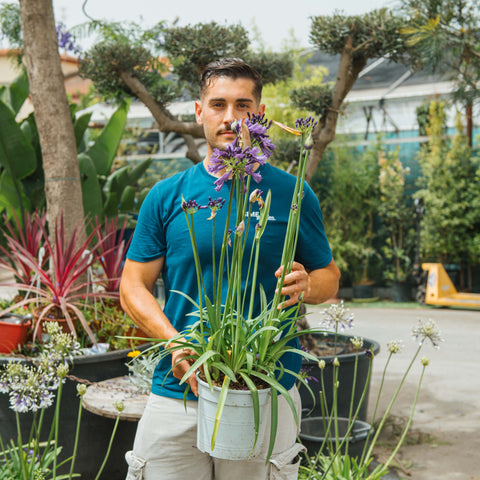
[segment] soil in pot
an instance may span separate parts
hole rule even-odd
[[[366,420],[370,382],[366,384],[371,360],[365,353],[365,349],[372,349],[375,356],[380,350],[380,345],[376,341],[364,338],[364,345],[361,351],[354,351],[350,341],[351,335],[337,334],[337,351],[331,346],[335,344],[333,333],[326,336],[322,333],[299,336],[301,346],[309,351],[311,346],[315,343],[327,346],[319,349],[329,353],[322,355],[317,355],[318,360],[325,360],[325,367],[323,371],[324,385],[325,389],[324,393],[327,404],[328,411],[332,412],[333,402],[333,361],[336,356],[340,362],[339,371],[339,389],[337,402],[338,416],[349,418],[351,398],[353,394],[353,413],[358,408],[365,386],[366,394],[358,415],[358,420]],[[322,371],[317,362],[303,359],[302,366],[307,378],[308,384],[313,392],[315,400],[304,386],[300,385],[299,390],[302,401],[302,410],[303,416],[321,416],[320,393],[322,389],[321,379]],[[355,374],[355,361],[358,357],[355,387],[353,389]]]

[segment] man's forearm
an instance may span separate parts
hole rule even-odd
[[[303,300],[305,303],[312,304],[317,304],[322,303],[336,295],[338,291],[339,286],[340,272],[333,260],[327,267],[309,272],[308,277],[308,289],[305,293]]]

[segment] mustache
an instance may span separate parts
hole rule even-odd
[[[217,134],[230,133],[234,133],[232,129],[230,128],[222,128],[217,131]]]

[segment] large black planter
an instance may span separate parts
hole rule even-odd
[[[411,292],[411,285],[407,282],[392,282],[391,288],[392,290],[392,298],[394,302],[407,302],[411,301],[412,297]]]
[[[98,472],[106,452],[115,421],[83,410],[79,446],[74,471],[81,475],[82,480],[93,480]],[[129,361],[128,349],[94,355],[84,356],[76,358],[69,374],[79,378],[95,382],[125,375],[129,372],[125,364]],[[63,448],[61,456],[65,458],[71,455],[73,448],[79,401],[75,381],[68,379],[64,385],[61,404],[60,415],[59,443]],[[132,448],[137,425],[135,422],[121,420],[119,424],[109,458],[101,478],[116,480],[126,477],[127,465],[124,458],[125,452]],[[15,415],[14,411],[9,408],[8,395],[0,393],[0,425],[2,438],[6,444],[10,438],[17,439]],[[20,414],[23,438],[27,438],[33,416],[31,413]],[[46,437],[52,421],[54,408],[50,407],[45,411],[44,432]],[[10,357],[0,357],[0,365],[7,363]]]
[[[357,419],[347,438],[349,423],[347,418],[338,418],[338,438],[339,442],[337,446],[335,435],[335,428],[332,422],[326,436],[326,432],[328,427],[328,420],[321,417],[310,417],[301,420],[301,428],[300,439],[303,445],[307,448],[307,452],[310,457],[315,457],[320,450],[323,454],[328,454],[328,449],[332,448],[335,453],[341,444],[341,450],[342,454],[346,454],[346,447],[348,442],[348,454],[352,457],[360,458],[366,445],[369,433],[373,431],[372,427],[366,422]],[[327,437],[327,442],[325,442],[325,437]]]
[[[365,353],[365,349],[371,349],[376,356],[380,350],[379,342],[365,338],[363,340],[363,350],[357,353],[341,353],[342,345],[350,342],[351,335],[337,334],[338,353],[337,357],[340,363],[338,378],[339,382],[337,398],[337,416],[349,418],[351,397],[353,393],[354,402],[353,409],[354,414],[361,399],[364,388],[366,387],[366,394],[359,411],[358,419],[365,421],[367,417],[368,398],[370,386],[370,380],[367,385],[369,367],[371,360]],[[322,411],[320,401],[320,394],[322,390],[321,377],[321,370],[317,362],[304,359],[301,367],[308,372],[308,384],[314,393],[315,403],[310,393],[302,384],[299,388],[302,402],[303,416],[322,417]],[[325,391],[324,393],[329,412],[332,412],[333,402],[333,365],[334,355],[318,357],[319,360],[323,359],[326,364],[323,373]],[[313,334],[314,338],[322,342],[326,340],[333,344],[334,335]],[[353,391],[355,360],[357,356],[358,358],[355,388]]]

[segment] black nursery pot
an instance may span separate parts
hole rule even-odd
[[[78,449],[74,472],[80,474],[82,480],[94,480],[105,455],[114,425],[115,420],[96,415],[84,409],[82,413],[82,419],[79,436],[80,448]],[[74,359],[69,375],[92,382],[96,382],[125,375],[129,372],[126,364],[130,359],[128,355],[129,349],[125,349],[101,354],[81,356]],[[67,379],[62,391],[59,432],[59,444],[62,448],[61,459],[67,458],[72,454],[74,445],[74,434],[76,426],[79,402],[80,398],[77,393],[77,382]],[[132,448],[137,425],[136,422],[120,420],[108,461],[102,474],[102,478],[118,479],[126,477],[128,467],[124,457],[125,453]],[[15,414],[9,407],[9,397],[5,394],[0,394],[0,422],[2,439],[7,445],[12,437],[15,441],[17,437]],[[28,439],[33,413],[21,413],[22,437]],[[42,438],[47,435],[53,418],[54,410],[53,406],[45,410],[44,428]],[[0,365],[6,364],[9,360],[8,356],[0,358]]]
[[[366,394],[359,411],[358,419],[365,421],[367,417],[367,412],[370,380],[367,385],[369,366],[372,360],[365,355],[365,350],[372,350],[375,356],[380,352],[380,344],[372,339],[363,338],[363,349],[356,353],[338,353],[337,357],[340,364],[338,371],[337,416],[349,418],[351,398],[353,393],[353,415],[360,402],[363,391],[366,385]],[[320,400],[320,393],[322,389],[321,377],[322,373],[318,363],[304,358],[302,364],[302,369],[308,372],[308,384],[314,394],[315,402],[308,390],[301,384],[299,390],[302,402],[302,411],[303,417],[319,417],[323,416]],[[325,389],[324,393],[329,413],[332,412],[333,402],[333,361],[335,357],[331,356],[318,357],[318,360],[324,360],[326,364],[323,373],[324,385]],[[351,335],[337,334],[337,344],[342,352],[342,344],[350,342]],[[311,335],[316,339],[323,342],[327,339],[333,343],[334,334],[325,335],[320,333]],[[355,357],[358,357],[355,389],[353,389],[355,364]]]
[[[301,420],[301,428],[300,439],[303,445],[307,448],[307,452],[310,457],[314,456],[320,451],[326,455],[330,447],[334,453],[341,444],[341,453],[346,454],[346,446],[348,441],[348,454],[352,457],[360,457],[366,445],[369,432],[373,432],[373,428],[366,422],[360,420],[356,420],[346,439],[349,425],[348,418],[338,418],[338,446],[335,437],[335,429],[333,421],[328,428],[328,420],[321,417],[310,417]],[[327,442],[324,441],[327,435]]]

